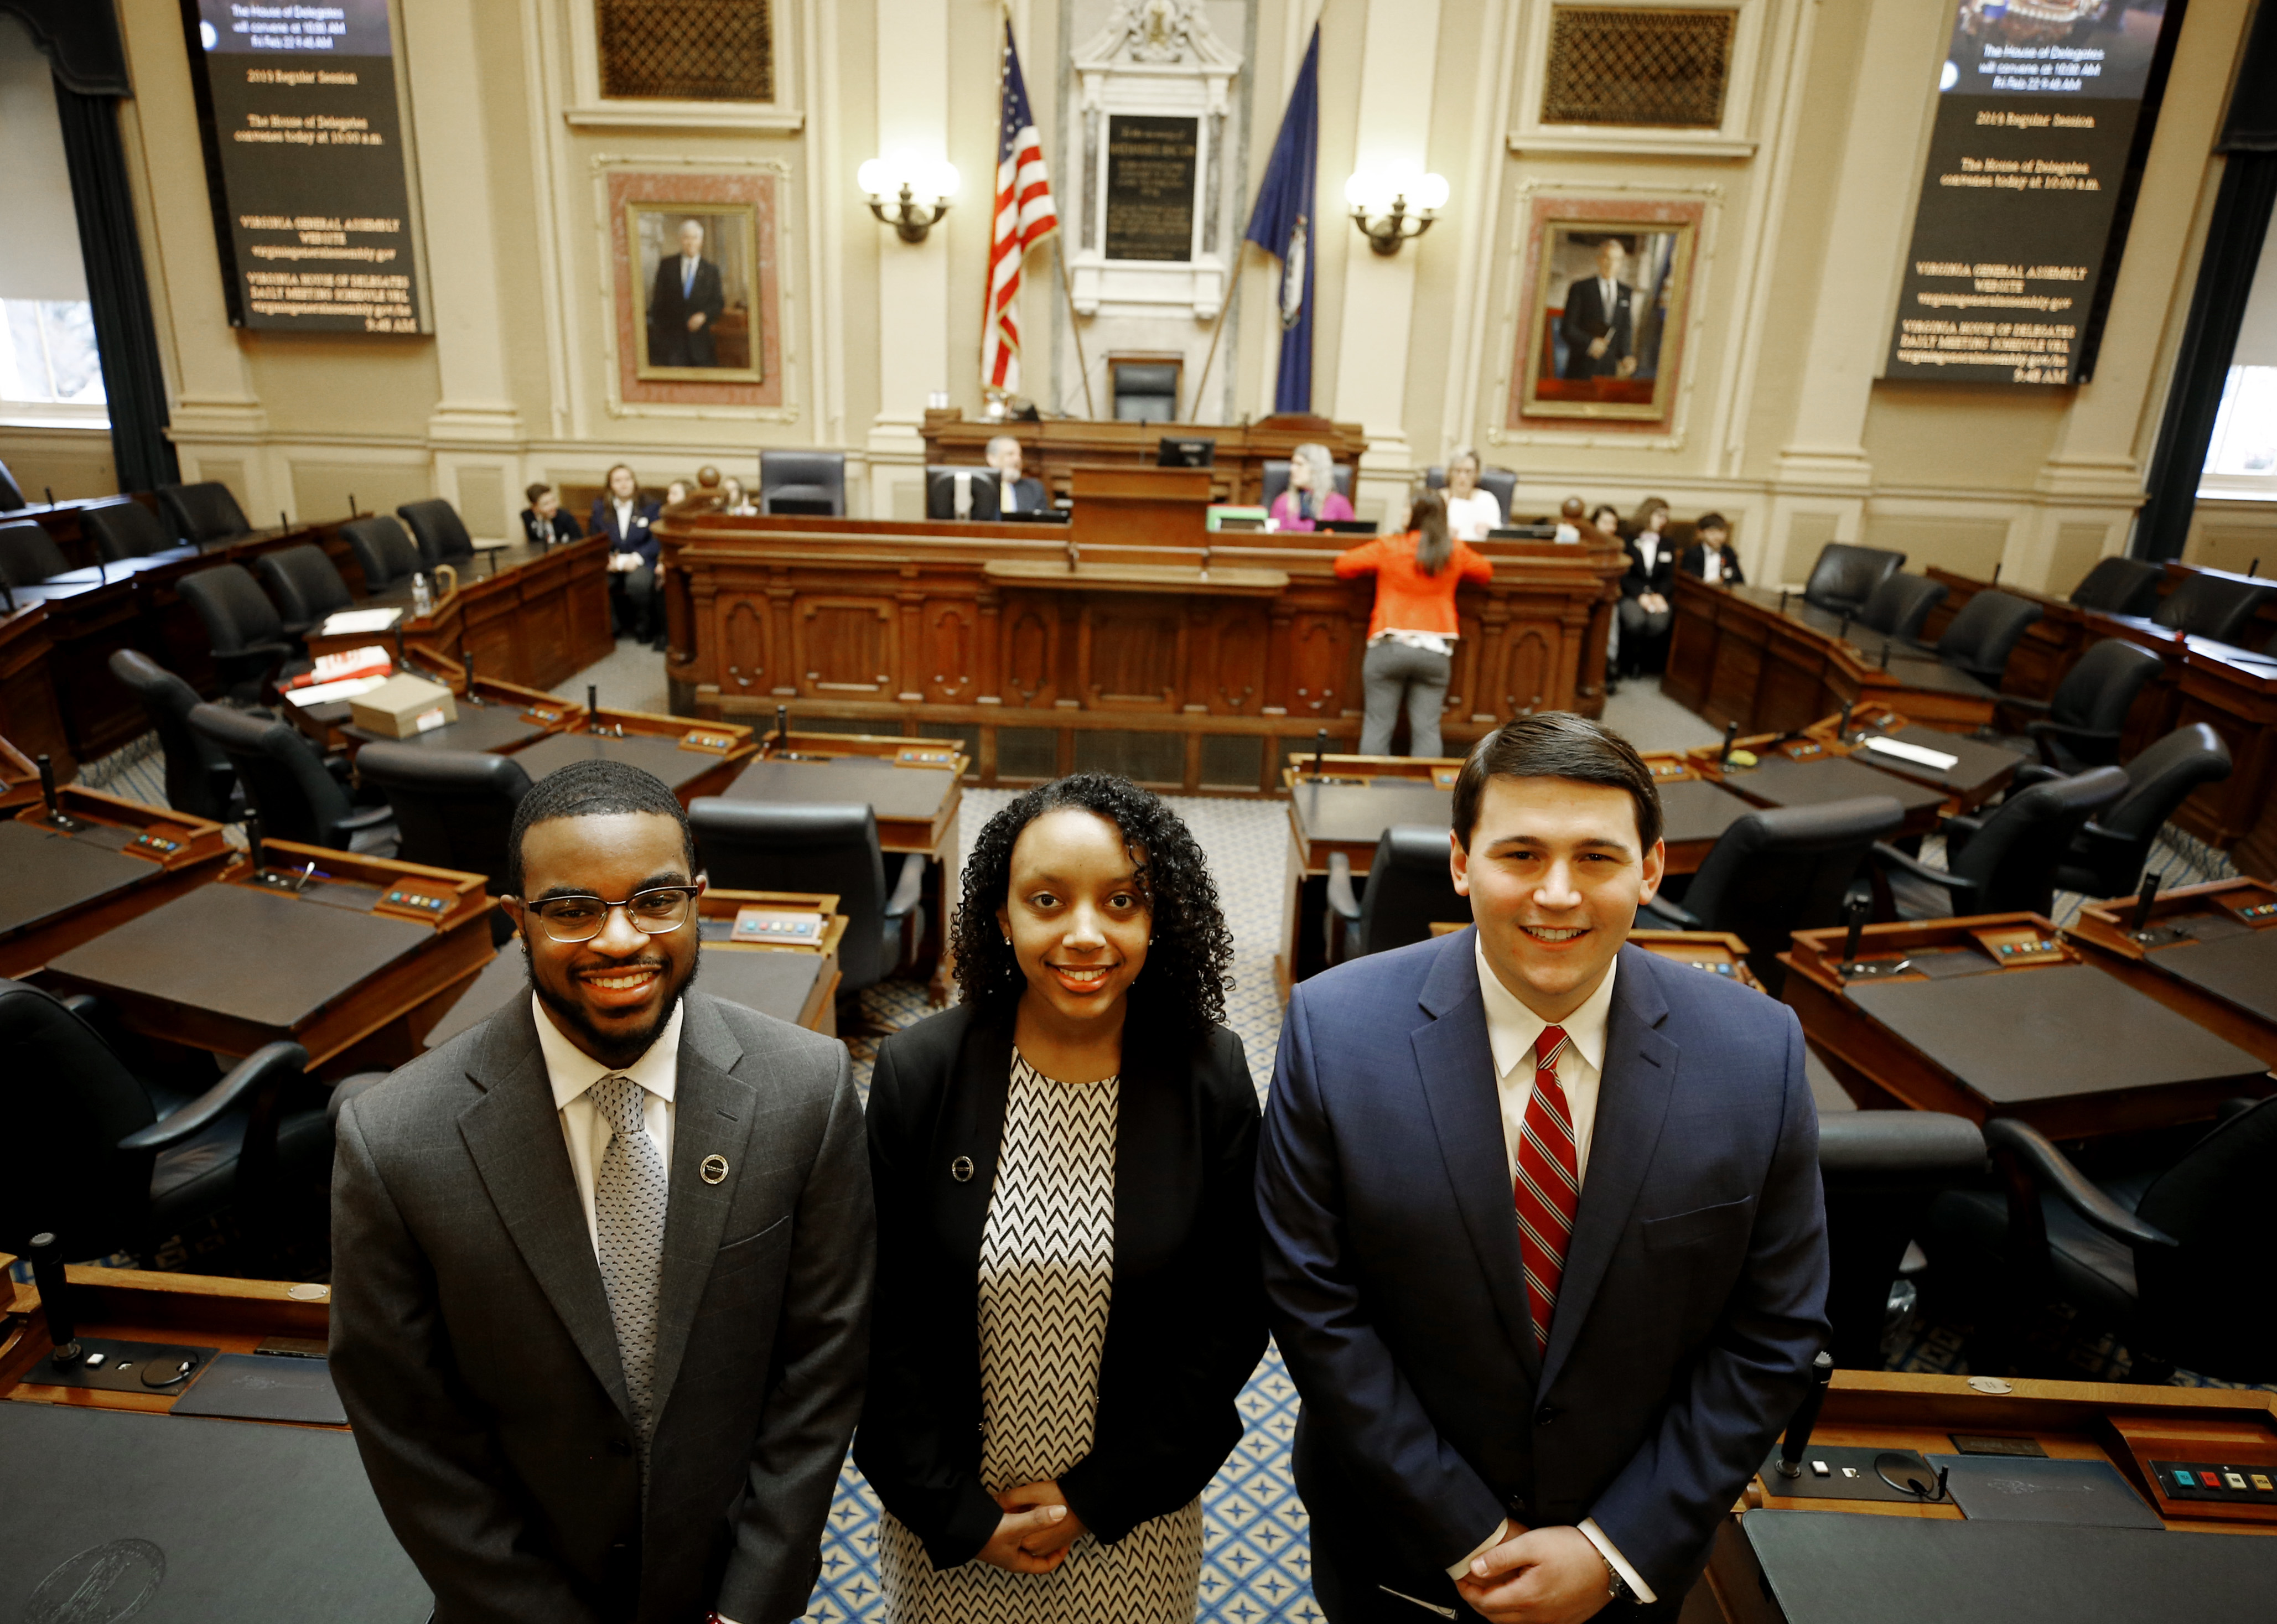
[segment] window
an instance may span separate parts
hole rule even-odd
[[[0,149],[8,158],[0,167],[0,416],[12,421],[107,427],[107,407],[50,64],[16,19],[0,14]]]
[[[86,301],[50,301],[11,298],[0,301],[0,402],[103,407],[105,397],[89,302]]]
[[[614,99],[706,100],[767,103],[773,101],[771,11],[765,0],[597,0],[597,18],[603,96]]]
[[[2277,499],[2277,222],[2273,222],[2260,256],[2200,481],[2200,496]]]

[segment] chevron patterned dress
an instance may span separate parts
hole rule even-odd
[[[1119,1079],[1073,1086],[1041,1076],[1016,1051],[979,1265],[979,1326],[983,1417],[982,1480],[991,1493],[1058,1477],[1093,1448],[1100,1371],[1113,1283],[1115,1167]],[[1188,1624],[1196,1615],[1203,1540],[1199,1499],[1138,1526],[1111,1546],[1083,1535],[1055,1572],[1017,1574],[976,1559],[948,1572],[933,1571],[919,1540],[889,1514],[884,1518],[881,1556],[887,1617],[895,1624]]]

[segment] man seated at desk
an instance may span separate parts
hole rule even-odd
[[[527,487],[525,496],[529,504],[520,515],[522,531],[529,544],[539,547],[577,540],[580,533],[573,518],[561,511],[559,496],[551,485],[539,481]]]
[[[998,514],[1045,511],[1052,505],[1040,481],[1024,476],[1024,453],[1020,442],[1010,435],[999,435],[990,439],[986,450],[987,465],[997,471],[996,489]]]

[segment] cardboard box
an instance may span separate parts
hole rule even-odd
[[[400,674],[351,701],[351,717],[354,726],[392,738],[406,738],[444,726],[457,720],[455,699],[449,689],[422,677]]]

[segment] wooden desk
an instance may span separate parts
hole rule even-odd
[[[1344,854],[1357,878],[1368,873],[1381,834],[1393,825],[1451,826],[1453,787],[1461,759],[1328,755],[1317,759],[1309,751],[1288,757],[1282,780],[1289,796],[1291,844],[1284,876],[1283,946],[1276,959],[1276,979],[1285,999],[1291,986],[1326,968],[1321,926],[1327,912],[1326,880],[1330,855]],[[1661,795],[1670,873],[1694,873],[1723,831],[1750,809],[1748,803],[1713,782],[1694,765],[1672,753],[1646,756]]]
[[[2086,906],[2065,934],[2083,956],[2142,993],[2277,1068],[2277,887],[2260,880],[2238,879],[2175,888],[2154,898],[2147,927],[2159,938],[2145,944],[2131,933],[2136,902],[2122,899]]]
[[[64,786],[57,795],[60,811],[86,827],[72,833],[50,827],[38,797],[0,823],[0,976],[22,980],[58,955],[169,903],[217,877],[231,857],[219,825],[75,786]]]
[[[883,852],[923,854],[926,860],[926,891],[931,903],[918,960],[931,963],[930,987],[935,1003],[946,1002],[948,979],[948,930],[958,902],[959,828],[963,775],[971,764],[952,741],[793,732],[768,736],[766,757],[751,764],[721,793],[730,800],[794,804],[864,803],[873,809]]]
[[[698,902],[698,925],[704,957],[700,987],[708,994],[828,1035],[836,1035],[835,994],[842,979],[837,952],[847,926],[835,895],[720,890],[707,890]],[[436,1048],[504,1008],[513,997],[528,995],[529,985],[524,956],[518,949],[500,953],[478,976],[438,1004],[442,1016],[423,1036],[423,1048]],[[812,946],[740,943],[730,940],[735,915],[745,906],[818,913],[826,922],[819,942]]]
[[[1954,1113],[1981,1124],[1996,1116],[2015,1117],[2056,1139],[2085,1138],[2211,1118],[2221,1100],[2276,1089],[2266,1060],[2151,997],[2071,945],[2041,916],[2014,912],[1951,920],[1869,926],[1863,934],[1859,962],[1913,964],[1906,973],[1869,980],[1842,974],[1843,929],[1801,931],[1779,960],[1788,970],[1784,1000],[1795,1009],[1813,1048],[1861,1108],[1905,1108]],[[2052,962],[1999,964],[1981,943],[1979,931],[2053,943]]]
[[[2202,787],[2178,810],[2173,821],[2186,831],[2231,854],[2247,873],[2277,873],[2277,656],[2197,637],[2182,638],[2146,619],[2083,610],[2041,594],[2018,592],[2043,606],[2044,618],[2030,629],[2010,664],[2002,690],[2026,698],[2046,699],[2085,649],[2106,638],[2117,637],[2159,653],[2163,667],[2138,697],[2128,716],[2120,748],[2123,760],[2176,728],[2199,722],[2212,726],[2231,751],[2234,771],[2226,782]],[[1928,574],[1949,588],[1940,613],[1946,619],[1991,584],[1931,567]],[[2247,640],[2258,643],[2277,629],[2277,610],[2265,605]],[[2192,567],[2169,561],[2160,589],[2163,596],[2195,571]],[[1940,614],[1931,615],[1930,629],[1941,627]]]
[[[113,1004],[129,1026],[150,1035],[235,1058],[277,1040],[298,1042],[308,1051],[310,1073],[334,1077],[358,1069],[391,1069],[408,1059],[457,992],[491,961],[490,902],[481,876],[270,840],[264,850],[272,872],[296,875],[308,863],[316,871],[307,889],[296,892],[260,884],[241,858],[213,881],[52,957],[35,980],[54,993],[91,992]],[[398,905],[390,897],[413,892],[434,899],[432,908]]]
[[[701,797],[721,794],[758,752],[750,727],[720,723],[695,724],[686,718],[602,708],[584,713],[584,721],[574,730],[556,733],[513,752],[534,782],[574,761],[594,759],[618,759],[648,771],[664,782],[685,806]]]
[[[1847,704],[1878,702],[1933,728],[1964,733],[1991,721],[1996,693],[1972,677],[1896,644],[1885,667],[1882,637],[1854,623],[1851,639],[1840,637],[1841,619],[1805,602],[1801,596],[1754,586],[1714,585],[1679,571],[1672,600],[1673,625],[1662,691],[1717,725],[1736,721],[1743,733],[1801,729]]]
[[[1764,990],[1748,964],[1746,942],[1739,936],[1730,933],[1631,929],[1626,941],[1650,953],[1733,980],[1761,992]]]
[[[65,724],[53,667],[53,629],[43,604],[20,600],[13,612],[0,612],[0,737],[11,742],[11,759],[0,760],[0,775],[14,785],[23,781],[16,775],[41,753],[50,756],[60,782],[75,776],[78,762]]]
[[[1185,792],[1272,794],[1282,752],[1312,743],[1320,728],[1348,747],[1361,728],[1361,667],[1375,585],[1333,576],[1342,536],[1202,530],[1199,507],[1191,524],[1137,542],[1116,504],[1079,499],[1070,526],[673,514],[660,522],[674,709],[705,718],[765,721],[779,705],[881,731],[960,737],[985,784],[1036,782],[1083,767],[1120,771],[1154,788]],[[1519,714],[1553,709],[1602,713],[1603,649],[1626,557],[1616,547],[1489,540],[1494,581],[1458,591],[1459,636],[1443,730],[1457,749]]]
[[[1312,441],[1326,446],[1335,461],[1357,468],[1368,445],[1364,428],[1301,414],[1277,415],[1245,426],[1058,419],[1031,423],[965,419],[960,408],[927,410],[923,430],[928,464],[983,467],[988,442],[1001,434],[1021,442],[1025,474],[1040,480],[1055,498],[1070,496],[1077,466],[1154,469],[1162,438],[1207,438],[1216,443],[1213,465],[1204,471],[1215,503],[1260,504],[1263,464],[1268,460],[1287,461],[1297,446]]]
[[[1685,1612],[1740,1624],[1878,1624],[1888,1619],[2000,1619],[2025,1624],[2156,1615],[2159,1603],[2131,1592],[2121,1607],[2098,1607],[2092,1597],[2144,1584],[2151,1560],[2167,1564],[2154,1582],[2187,1608],[2221,1585],[2227,1605],[2243,1582],[2247,1612],[2277,1583],[2277,1544],[2250,1540],[2163,1542],[2158,1529],[2089,1529],[2053,1522],[1968,1521],[1956,1506],[1805,1496],[1768,1468],[1748,1483],[1732,1519],[1720,1529],[1706,1574]],[[1919,1375],[1839,1369],[1835,1373],[1805,1460],[1844,1452],[1868,1463],[1884,1448],[1951,1459],[1959,1452],[1954,1436],[2029,1438],[2051,1460],[2098,1460],[2111,1466],[2169,1533],[2277,1533],[2277,1508],[2174,1498],[2159,1481],[2155,1460],[2277,1465],[2277,1396],[2263,1391]],[[2067,1584],[2019,1564],[1959,1574],[1953,1559],[1965,1541],[1973,1553],[1993,1542],[2063,1568]]]

